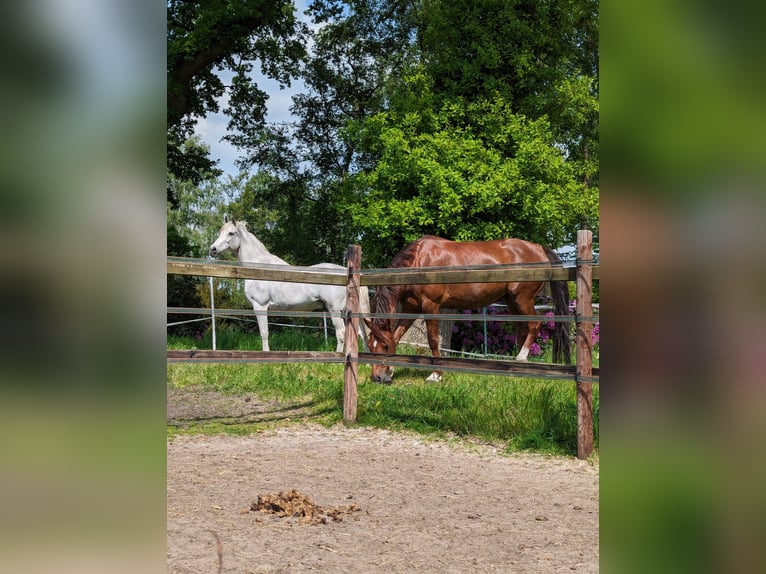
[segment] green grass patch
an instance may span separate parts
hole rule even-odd
[[[275,351],[298,350],[335,351],[336,341],[331,325],[328,329],[328,338],[325,340],[323,331],[316,328],[302,328],[274,329],[269,336],[270,350]],[[216,349],[221,350],[262,350],[261,337],[255,332],[242,332],[236,324],[224,323],[216,328]],[[174,350],[197,349],[212,349],[212,332],[209,328],[200,339],[189,336],[168,336],[167,341],[167,348]]]
[[[446,372],[441,383],[425,383],[429,370],[413,369],[396,369],[393,385],[379,385],[369,382],[370,366],[359,365],[359,381],[358,424],[396,430],[407,430],[439,436],[459,435],[504,445],[508,451],[530,451],[555,454],[575,455],[577,431],[575,383],[568,381],[525,379]],[[190,385],[228,395],[246,395],[287,404],[306,405],[304,420],[329,425],[342,421],[343,366],[336,364],[276,364],[222,363],[218,364],[170,364],[167,368],[168,388],[182,388]],[[235,434],[257,432],[263,428],[262,424],[223,425],[208,421],[184,430],[170,428],[168,432],[224,432]],[[598,431],[599,393],[597,384],[593,387],[595,444],[598,449]],[[289,343],[276,337],[271,341],[273,349],[284,348],[318,350],[310,346],[283,347]],[[190,348],[184,339],[168,340],[168,348]],[[228,348],[250,349],[248,342]],[[329,351],[335,348],[331,338]]]
[[[384,428],[398,428],[430,433],[452,433],[462,436],[475,437],[494,443],[505,443],[507,451],[527,450],[557,454],[576,454],[577,437],[575,384],[571,382],[445,373],[441,383],[426,383],[423,379],[429,372],[404,369],[397,371],[392,386],[366,384],[360,388],[359,423]],[[598,410],[598,389],[594,388],[594,409]]]

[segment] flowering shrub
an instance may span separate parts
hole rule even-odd
[[[600,331],[599,326],[599,321],[596,321],[593,325],[591,336],[591,343],[595,351],[598,347],[600,338],[599,335]],[[571,300],[569,304],[569,313],[574,315],[576,308],[576,300]]]
[[[515,322],[486,321],[486,345],[488,354],[511,356],[517,354],[523,340],[519,341],[514,327]],[[482,321],[461,321],[455,323],[453,327],[452,344],[453,349],[482,354],[484,353],[484,327]],[[543,321],[536,339],[530,347],[530,356],[540,356],[551,346],[554,332],[555,322],[551,320]],[[488,316],[509,315],[507,307],[489,306],[486,312]],[[599,340],[599,323],[595,322],[591,338],[594,348],[598,348]],[[467,310],[462,313],[468,315],[482,315],[482,310]],[[570,313],[574,312],[574,300],[570,304]],[[555,314],[549,311],[542,317],[551,317]]]

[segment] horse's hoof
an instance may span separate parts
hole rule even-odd
[[[426,378],[426,382],[438,382],[442,381],[442,376],[435,373],[433,373]]]

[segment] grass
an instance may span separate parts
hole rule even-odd
[[[335,339],[333,335],[333,329],[329,328],[327,341],[324,340],[324,335],[316,329],[293,328],[271,332],[269,338],[270,347],[271,351],[295,350],[335,351]],[[216,348],[221,349],[254,350],[262,350],[260,336],[252,333],[243,333],[234,325],[224,323],[218,326],[216,333]],[[200,339],[190,336],[168,336],[167,349],[212,349],[212,335],[209,328]]]
[[[370,366],[360,365],[358,425],[409,431],[444,437],[458,435],[504,445],[508,451],[530,451],[553,454],[576,455],[576,387],[573,382],[473,375],[446,372],[441,383],[426,383],[427,370],[397,368],[393,385],[377,385],[369,382]],[[336,364],[227,364],[170,364],[167,369],[169,388],[181,388],[189,385],[230,395],[256,395],[259,399],[301,404],[302,419],[330,426],[342,420],[343,366]],[[334,339],[325,343],[321,335],[297,333],[292,330],[273,334],[270,340],[272,350],[334,350]],[[261,349],[257,335],[243,336],[230,329],[217,333],[218,348]],[[169,427],[170,435],[181,432],[222,432],[236,433],[257,432],[263,424],[223,425],[207,423],[205,427],[199,426],[188,429]],[[185,338],[169,338],[168,349],[210,348],[210,341]],[[598,449],[598,421],[599,399],[598,385],[593,385],[595,442]]]

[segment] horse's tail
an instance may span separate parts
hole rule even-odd
[[[554,326],[553,345],[553,362],[571,364],[571,353],[569,336],[570,326],[568,322],[556,321]],[[550,281],[551,292],[554,304],[554,315],[569,315],[569,295],[566,281]],[[554,264],[560,264],[561,260],[558,255],[546,246],[544,250],[550,262]]]

